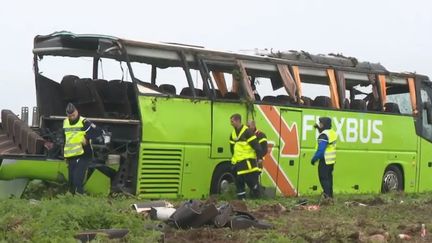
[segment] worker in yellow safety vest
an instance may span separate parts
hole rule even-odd
[[[69,103],[66,108],[67,117],[63,123],[63,128],[65,137],[64,150],[64,158],[66,159],[68,166],[68,171],[69,191],[73,194],[77,193],[82,194],[84,193],[84,182],[87,170],[93,156],[93,153],[90,141],[99,137],[102,135],[102,130],[98,128],[92,123],[83,117],[80,116],[78,111],[72,103]]]
[[[317,140],[316,151],[312,159],[311,160],[311,164],[314,165],[319,160],[318,171],[320,183],[324,192],[324,198],[333,198],[333,175],[334,165],[336,161],[336,145],[337,135],[335,131],[331,129],[331,119],[327,117],[319,117],[319,124],[316,124],[315,127],[320,133]]]
[[[259,176],[261,171],[257,163],[262,163],[262,157],[263,157],[261,149],[255,134],[246,126],[241,123],[241,114],[234,114],[229,118],[234,129],[230,136],[230,145],[232,156],[231,162],[235,176],[237,195],[238,199],[246,199],[245,183],[250,188],[252,197],[259,197],[260,193]]]
[[[267,138],[265,133],[256,128],[256,124],[254,120],[249,120],[247,124],[248,124],[249,129],[254,133],[260,146],[262,154],[263,157],[261,159],[264,161],[264,158],[268,152],[268,143]],[[258,163],[258,167],[262,169],[263,167],[262,163]],[[257,158],[258,161],[260,158]]]

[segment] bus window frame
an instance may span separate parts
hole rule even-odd
[[[234,70],[238,70],[240,72],[239,67],[236,62],[219,62],[216,60],[212,60],[207,58],[203,58],[199,57],[202,63],[203,70],[207,75],[207,82],[209,82],[211,86],[210,89],[212,94],[211,100],[213,101],[233,103],[243,103],[245,98],[243,85],[238,85],[236,92],[233,91],[235,87],[236,83],[235,76],[233,72]],[[232,92],[236,93],[239,97],[239,99],[230,99],[224,98],[224,94],[222,94],[222,97],[217,98],[215,89],[217,88],[221,91],[218,82],[222,82],[224,88],[226,88],[226,93]],[[223,80],[218,80],[214,75],[215,73],[226,74],[231,74],[233,78],[232,86],[229,92],[224,76],[222,74]],[[213,84],[213,80],[216,85]]]
[[[432,134],[429,135],[431,136],[427,136],[424,131],[425,131],[425,126],[423,122],[424,116],[424,110],[430,108],[428,109],[432,109],[432,85],[429,81],[425,81],[421,82],[421,87],[419,90],[420,97],[419,98],[421,106],[421,112],[419,112],[419,114],[420,118],[418,120],[420,124],[421,129],[419,129],[419,131],[418,135],[430,142],[432,142]],[[428,96],[429,98],[429,104],[428,104],[422,100],[421,91],[424,90]],[[428,126],[432,127],[432,124],[428,122]],[[432,114],[432,110],[430,111]]]

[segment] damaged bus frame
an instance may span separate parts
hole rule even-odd
[[[13,194],[19,195],[31,179],[65,182],[67,171],[62,155],[61,129],[66,102],[74,103],[82,115],[111,134],[110,142],[92,141],[95,153],[86,181],[86,190],[90,193],[106,194],[112,191],[122,191],[146,198],[202,198],[225,190],[234,179],[230,169],[230,152],[228,137],[231,131],[229,120],[231,114],[240,113],[244,120],[254,119],[258,127],[268,135],[269,153],[265,158],[261,182],[285,196],[319,193],[316,169],[309,162],[314,153],[316,134],[313,125],[321,115],[331,117],[338,134],[338,155],[334,184],[335,193],[386,192],[392,190],[423,191],[432,189],[432,180],[428,174],[431,170],[432,140],[431,84],[428,77],[411,73],[391,73],[381,65],[364,62],[338,55],[330,56],[313,55],[303,52],[284,52],[250,55],[209,50],[202,47],[178,44],[140,42],[99,35],[78,35],[68,32],[57,32],[50,35],[35,37],[33,53],[37,104],[40,120],[38,127],[29,127],[10,111],[3,109],[0,133],[0,189],[3,197]],[[39,63],[46,57],[92,58],[92,73],[82,79],[74,73],[64,73],[61,79],[52,79],[41,73]],[[101,59],[113,60],[125,64],[132,83],[122,79],[106,80],[100,77]],[[305,95],[310,89],[308,85],[317,85],[326,90],[312,98]],[[161,76],[166,70],[176,69],[171,75]],[[146,64],[142,71],[136,64]],[[146,77],[138,76],[144,69]],[[164,79],[175,79],[171,84]]]

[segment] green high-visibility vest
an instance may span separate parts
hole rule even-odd
[[[337,135],[335,131],[330,129],[326,130],[325,130],[319,135],[324,134],[328,137],[328,143],[324,155],[326,165],[335,164],[336,160],[336,145]],[[315,147],[318,147],[318,143],[317,146]]]
[[[83,148],[82,141],[84,140],[86,132],[81,129],[84,127],[84,118],[82,117],[81,116],[77,123],[73,125],[70,124],[69,119],[66,118],[63,123],[63,128],[65,132],[64,158],[68,158],[78,156],[84,154],[84,150]]]

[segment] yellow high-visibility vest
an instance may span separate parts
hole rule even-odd
[[[238,135],[237,137],[236,131],[235,129],[232,131],[230,143],[234,145],[234,152],[231,160],[233,164],[235,164],[239,161],[245,160],[248,159],[255,159],[256,157],[256,153],[254,149],[248,143],[257,137],[254,135],[249,138],[250,139],[244,140],[245,139],[240,140],[242,136],[244,133],[248,128],[247,126],[243,125],[243,126]]]
[[[335,164],[336,160],[336,145],[337,135],[335,131],[330,129],[326,129],[328,130],[325,130],[319,135],[324,134],[328,137],[328,143],[324,155],[326,165]],[[318,142],[316,147],[318,148]]]
[[[82,117],[81,116],[77,123],[73,125],[70,124],[69,119],[66,118],[63,123],[63,128],[65,132],[64,158],[68,158],[78,156],[84,154],[84,150],[83,147],[82,142],[85,137],[86,132],[81,129],[84,127],[84,118]]]
[[[237,175],[245,174],[257,171],[258,173],[261,169],[255,165],[252,164],[250,159],[256,160],[256,153],[254,149],[250,146],[249,142],[256,138],[255,134],[246,140],[241,138],[244,133],[248,128],[248,127],[244,125],[237,136],[235,128],[231,135],[231,139],[230,143],[234,145],[234,152],[231,161],[232,164],[236,164],[243,161],[244,165],[245,166],[241,165],[240,169],[237,171]]]

